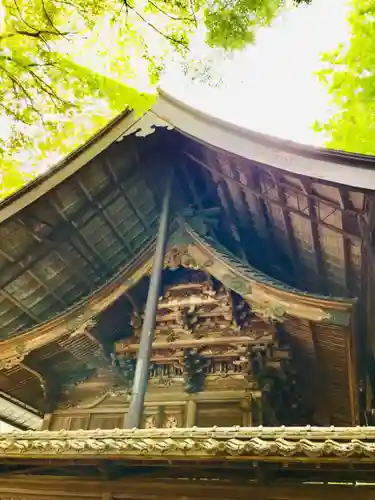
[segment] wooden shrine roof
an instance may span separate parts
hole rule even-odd
[[[302,370],[319,365],[319,373],[306,384],[305,393],[317,393],[317,378],[332,381],[335,397],[327,386],[322,392],[325,402],[338,408],[336,422],[353,423],[357,417],[344,408],[342,383],[356,393],[355,369],[347,367],[355,361],[355,349],[361,351],[373,341],[366,337],[369,314],[366,301],[370,295],[373,192],[366,189],[375,178],[369,159],[310,149],[233,128],[189,110],[164,95],[155,108],[136,123],[131,115],[122,115],[101,134],[50,173],[0,205],[0,389],[41,409],[48,393],[56,389],[46,382],[44,373],[53,368],[67,385],[90,375],[95,368],[91,357],[106,359],[102,348],[103,332],[111,330],[108,341],[118,340],[124,333],[121,329],[122,314],[132,304],[131,289],[145,270],[141,268],[151,259],[157,226],[163,182],[167,168],[175,168],[175,187],[172,211],[209,224],[210,211],[219,209],[220,213],[205,245],[216,243],[215,251],[255,282],[308,306],[315,301],[325,302],[331,310],[347,307],[351,312],[343,324],[341,315],[316,321],[291,312],[285,315],[285,324]],[[94,318],[100,330],[88,335],[90,323]],[[359,328],[362,336],[357,346],[352,334]],[[110,307],[116,312],[115,321],[104,313]],[[218,129],[222,136],[221,149],[216,145]],[[211,132],[207,135],[207,123],[211,123]]]

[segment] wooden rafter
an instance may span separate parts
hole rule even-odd
[[[19,301],[10,293],[6,290],[1,288],[0,292],[3,296],[19,309],[22,311],[32,320],[33,324],[38,323],[40,322],[40,318],[29,309],[25,306]]]
[[[105,220],[112,232],[115,236],[118,241],[125,247],[131,259],[133,253],[129,244],[125,237],[121,234],[110,216],[106,210],[106,208],[102,206],[102,204],[94,199],[91,194],[83,184],[80,179],[76,179],[76,183],[84,194],[90,204],[97,214]]]
[[[244,184],[240,181],[233,179],[221,172],[214,168],[209,166],[189,153],[186,153],[191,159],[210,171],[219,175],[225,178],[228,182],[232,182],[238,184],[242,188],[247,190],[257,197],[268,201],[282,208],[281,202],[273,198],[268,196],[266,193],[262,193],[249,186]],[[360,241],[361,239],[358,235],[347,233],[341,229],[317,218],[316,216],[312,218],[307,214],[302,211],[290,206],[289,205],[288,210],[292,213],[294,213],[298,215],[307,220],[313,220],[317,224],[319,224],[330,229],[337,234],[343,234],[350,239],[356,241]]]
[[[277,183],[277,191],[279,199],[281,202],[283,207],[281,211],[282,213],[284,225],[286,232],[291,256],[291,260],[295,273],[295,282],[300,283],[304,273],[299,251],[298,250],[297,242],[295,236],[291,219],[290,211],[288,209],[287,199],[285,191],[281,182],[280,176],[277,175],[276,179]]]
[[[237,206],[233,202],[232,204],[237,214],[240,223],[239,228],[239,234],[244,252],[247,255],[246,249],[251,245],[250,234],[250,228],[254,225],[245,199],[245,191],[236,184],[231,183],[227,186],[230,193],[230,198],[235,197]],[[230,170],[230,174],[235,180],[240,181],[240,176],[238,168],[230,162],[228,161],[226,165]],[[208,170],[203,169],[204,174],[208,174]],[[219,161],[220,170],[222,173],[223,169]]]
[[[127,194],[125,185],[122,179],[119,178],[114,169],[109,158],[103,161],[103,168],[111,182],[111,185],[120,191],[122,196],[127,204],[139,220],[146,231],[146,232],[150,233],[150,226],[147,219],[137,207],[132,202]]]
[[[356,216],[362,213],[361,211],[356,209],[352,207],[345,209],[338,203],[328,199],[325,197],[312,193],[307,193],[296,186],[290,183],[285,182],[280,179],[280,184],[283,188],[287,188],[289,191],[293,191],[296,195],[300,195],[307,198],[307,197],[311,198],[314,202],[319,203],[323,203],[327,206],[337,211],[349,213]]]
[[[89,259],[85,252],[80,249],[75,243],[72,239],[72,236],[69,224],[65,222],[60,223],[55,226],[47,221],[42,219],[38,216],[32,215],[28,215],[28,219],[29,218],[45,225],[50,228],[51,232],[43,237],[43,246],[45,247],[50,246],[50,253],[57,250],[60,245],[65,242],[68,242],[72,247],[89,266],[95,273],[98,271],[97,263]],[[90,283],[90,288],[92,288],[93,282],[85,272],[85,277]]]
[[[249,260],[245,250],[246,246],[246,240],[242,227],[248,225],[248,220],[244,221],[243,214],[244,210],[238,210],[234,201],[234,197],[243,209],[243,205],[241,195],[242,192],[237,185],[231,183],[227,183],[223,177],[216,174],[212,174],[212,178],[217,190],[217,195],[226,212],[228,219],[228,223],[229,229],[236,243],[237,253],[245,262]],[[223,167],[219,159],[213,151],[208,150],[206,153],[207,162],[214,165],[214,169],[219,173],[223,172]],[[231,177],[236,178],[238,173],[238,172],[233,169],[229,162],[225,166],[229,169]],[[248,213],[246,209],[244,213]]]
[[[349,296],[355,296],[355,291],[352,286],[353,282],[351,263],[351,253],[350,242],[347,238],[343,237],[344,266],[345,276],[345,283],[347,291]],[[350,211],[350,202],[348,194],[345,189],[340,189],[340,196],[342,207],[341,215],[342,223],[343,230],[350,232],[350,222],[348,218],[348,214],[347,210]]]
[[[234,179],[239,187],[241,186],[242,191],[250,193],[254,200],[257,217],[256,218],[260,229],[259,230],[261,241],[263,243],[262,248],[260,253],[268,256],[268,261],[272,263],[272,255],[275,242],[269,229],[265,206],[259,195],[260,191],[260,183],[256,171],[252,176],[244,169],[240,170],[245,177],[250,189],[245,189],[246,185],[241,182],[238,175]],[[251,213],[251,209],[249,209],[249,203],[247,200],[244,209],[249,213]],[[211,173],[213,175],[212,170]]]
[[[219,177],[215,178],[214,176],[214,182],[216,183],[218,192],[218,196],[225,210],[226,214],[228,218],[228,224],[234,241],[236,245],[237,250],[236,252],[240,258],[246,262],[247,261],[247,257],[243,247],[240,234],[238,230],[238,225],[236,219],[236,213],[229,192],[228,187],[225,181]]]
[[[179,171],[182,175],[182,179],[184,183],[186,183],[187,186],[191,196],[190,196],[193,201],[193,204],[197,207],[195,208],[201,209],[203,208],[203,204],[201,198],[198,193],[195,187],[193,182],[192,177],[188,172],[186,166],[186,158],[183,158],[181,162],[181,163]],[[181,190],[184,191],[184,189]]]
[[[307,201],[310,218],[310,222],[316,266],[320,283],[320,288],[321,292],[327,295],[329,294],[329,289],[326,270],[325,261],[322,248],[319,232],[319,219],[313,199],[311,197],[307,197]],[[310,181],[303,181],[304,187],[307,194],[311,194],[312,190]]]
[[[75,236],[89,251],[100,263],[103,269],[108,273],[110,270],[105,258],[100,254],[96,248],[92,246],[85,236],[82,233],[78,227],[76,222],[68,217],[66,215],[60,208],[57,201],[49,198],[49,202],[54,210],[67,225],[71,228],[72,232],[72,236]]]
[[[88,292],[90,292],[92,287],[92,282],[85,272],[84,273],[80,267],[75,266],[73,261],[66,256],[63,256],[61,250],[57,247],[51,251],[51,255],[54,252],[64,265],[66,269],[75,269],[73,276],[78,278],[79,282],[83,285]],[[19,221],[26,230],[32,237],[35,241],[41,244],[51,244],[51,242],[44,237],[39,236],[32,227],[29,222],[30,221],[27,216],[22,219],[20,217]],[[73,249],[77,252],[77,250],[72,244]]]
[[[30,248],[24,258],[23,256],[18,260],[13,259],[9,254],[2,249],[0,249],[0,253],[10,264],[7,268],[15,268],[15,274],[11,273],[11,278],[8,278],[2,281],[0,279],[0,288],[4,289],[23,274],[27,272],[32,278],[60,303],[66,307],[66,302],[58,295],[48,287],[48,285],[31,270],[40,260],[42,260],[48,256],[51,250],[51,248],[44,249],[42,245],[38,244],[37,247],[41,252],[38,256],[37,252],[33,253]],[[34,257],[27,265],[23,265],[21,261],[29,255],[33,255]]]

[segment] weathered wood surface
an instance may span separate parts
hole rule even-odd
[[[157,480],[151,478],[143,479],[125,479],[114,481],[84,478],[74,479],[67,477],[54,477],[42,476],[38,478],[19,476],[16,482],[14,478],[0,478],[0,500],[52,500],[69,498],[91,500],[110,500],[131,499],[150,500],[167,499],[180,500],[221,499],[246,500],[250,498],[256,500],[319,500],[333,497],[339,500],[367,500],[374,495],[375,489],[370,487],[318,486],[307,485],[301,486],[253,486],[249,484],[226,483],[220,485],[221,481]]]

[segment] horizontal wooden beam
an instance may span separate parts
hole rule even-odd
[[[180,500],[224,499],[244,500],[250,498],[257,500],[301,500],[317,500],[334,497],[338,500],[369,500],[375,491],[372,487],[351,487],[336,485],[284,485],[255,485],[245,481],[225,481],[219,478],[212,480],[208,478],[200,480],[172,479],[167,480],[141,474],[137,477],[125,478],[114,480],[81,477],[77,478],[42,475],[37,476],[5,477],[0,478],[0,494],[6,498],[28,499],[34,500],[42,498],[47,500],[72,498],[77,499],[103,500],[136,498],[140,500],[149,499],[176,499]]]
[[[222,172],[208,165],[200,160],[190,153],[185,153],[189,158],[197,163],[203,167],[209,170],[218,174],[223,177],[228,181],[240,186],[242,189],[247,190],[257,197],[264,199],[273,204],[281,208],[282,210],[286,206],[281,202],[269,196],[265,193],[261,193],[255,190],[239,181],[229,177]],[[288,205],[286,209],[292,213],[294,213],[307,220],[312,221],[325,227],[342,236],[350,239],[356,241],[361,241],[361,238],[359,236],[346,232],[335,226],[319,219],[310,216],[302,211]]]
[[[248,336],[229,337],[223,337],[219,338],[214,336],[214,332],[211,332],[212,338],[204,338],[196,340],[193,339],[189,341],[183,340],[177,340],[172,343],[167,341],[164,342],[155,340],[152,346],[153,350],[162,349],[173,349],[194,347],[209,346],[213,345],[217,346],[221,345],[240,346],[246,345],[247,346],[273,342],[273,337],[272,333],[268,332],[263,335],[256,338],[252,338]],[[131,352],[137,352],[139,347],[138,343],[127,344],[126,342],[117,343],[116,352],[120,353]]]

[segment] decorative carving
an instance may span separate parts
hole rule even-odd
[[[208,361],[194,349],[186,349],[184,355],[184,375],[186,383],[186,392],[190,393],[194,393],[201,392],[204,388],[205,377],[206,373],[206,369],[208,365]]]
[[[315,427],[302,427],[255,428],[230,428],[170,429],[109,430],[87,431],[60,431],[16,432],[0,435],[0,454],[5,458],[46,458],[55,457],[66,458],[99,457],[112,457],[116,454],[122,457],[167,457],[176,458],[192,457],[221,458],[235,456],[247,460],[254,457],[277,460],[283,457],[300,459],[302,456],[311,461],[330,459],[334,457],[341,459],[351,457],[375,460],[375,429],[362,427],[343,428]]]
[[[188,246],[184,245],[178,245],[172,247],[167,254],[164,263],[164,267],[169,269],[174,270],[180,267],[183,267],[189,269],[198,270],[199,266],[194,259],[194,258],[189,255]]]
[[[186,247],[175,247],[169,255],[169,264],[171,268],[179,267],[179,272],[166,274],[170,280],[158,302],[156,318],[155,335],[152,347],[150,373],[150,387],[165,389],[175,384],[188,393],[197,393],[205,390],[205,383],[208,379],[207,390],[220,390],[226,387],[246,389],[259,394],[263,391],[268,396],[268,385],[261,386],[253,372],[251,360],[254,354],[260,354],[267,366],[280,363],[274,354],[278,346],[274,328],[256,318],[248,303],[238,294],[200,270],[192,270],[180,269],[183,258],[187,256]],[[132,322],[134,337],[133,343],[124,343],[119,350],[123,355],[122,369],[130,373],[129,380],[133,379],[135,365],[132,360],[139,348],[140,316],[137,311]],[[245,295],[249,290],[243,280],[238,280],[236,275],[226,274],[225,281],[233,288]],[[269,308],[267,318],[271,315],[272,319],[283,312],[276,308]],[[116,363],[120,367],[120,357]],[[147,425],[154,426],[150,421]]]
[[[177,383],[177,382],[175,379],[171,378],[160,378],[158,379],[150,379],[150,382],[156,387],[163,388],[167,388],[171,387]]]
[[[251,305],[252,312],[262,319],[266,321],[275,322],[283,322],[285,318],[286,311],[284,307],[280,304],[276,303],[268,303],[270,302],[258,303],[252,302]]]
[[[174,126],[165,120],[159,117],[150,111],[145,114],[131,126],[127,129],[125,133],[120,136],[116,141],[118,142],[123,140],[125,137],[133,134],[137,137],[145,137],[154,133],[157,128],[162,127],[168,130],[174,129]]]
[[[0,370],[6,370],[10,369],[19,364],[22,363],[27,353],[23,354],[19,354],[0,361]]]
[[[136,359],[130,355],[122,354],[112,355],[112,360],[120,379],[128,390],[132,387],[135,374],[136,363]]]
[[[166,419],[165,426],[163,427],[168,428],[176,428],[179,426],[178,423],[178,419],[176,415],[168,415]]]
[[[147,429],[153,429],[157,427],[157,420],[156,415],[150,415],[145,418],[145,423],[144,427]]]
[[[251,293],[251,287],[248,281],[238,276],[233,274],[233,275],[228,273],[223,275],[221,279],[222,283],[228,288],[234,291],[243,297]]]

